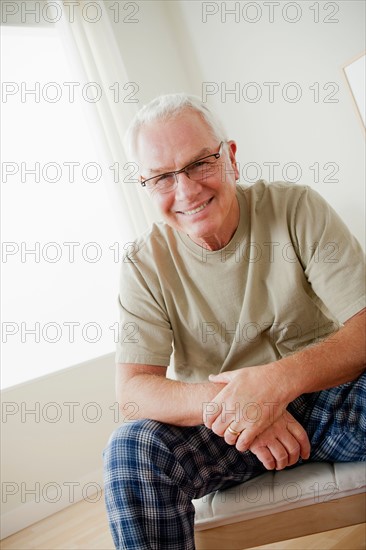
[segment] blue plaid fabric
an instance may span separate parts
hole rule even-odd
[[[194,550],[194,508],[191,501],[219,489],[223,489],[248,480],[264,472],[264,467],[250,451],[240,452],[204,426],[190,427],[178,427],[150,420],[142,420],[123,424],[112,435],[104,453],[105,475],[105,497],[111,532],[117,549],[142,550]],[[310,461],[365,461],[366,407],[366,374],[354,381],[325,391],[302,395],[289,405],[288,410],[304,427],[308,433],[312,449]]]

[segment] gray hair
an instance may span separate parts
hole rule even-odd
[[[179,114],[186,109],[190,109],[200,114],[208,126],[210,134],[219,141],[227,141],[227,134],[218,116],[207,107],[198,96],[181,93],[175,93],[158,96],[139,110],[131,122],[125,135],[124,144],[129,156],[132,158],[136,156],[136,144],[138,133],[143,126],[152,122],[166,120]]]

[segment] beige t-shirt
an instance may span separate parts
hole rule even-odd
[[[151,229],[134,243],[121,266],[119,305],[120,313],[120,340],[117,345],[116,362],[172,366],[175,378],[193,382],[206,380],[209,374],[254,365],[264,364],[280,358],[330,333],[365,306],[364,269],[364,255],[360,246],[337,215],[322,197],[309,187],[278,182],[269,184],[261,180],[249,188],[237,184],[237,196],[240,207],[240,220],[236,232],[227,246],[217,251],[209,251],[196,244],[187,236],[162,223],[154,224]]]

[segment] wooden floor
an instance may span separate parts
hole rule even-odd
[[[102,498],[96,503],[91,503],[84,501],[79,502],[3,540],[0,543],[0,548],[6,550],[113,550],[114,546],[109,531],[104,506],[104,502]],[[365,550],[366,524],[362,524],[332,531],[262,546],[257,546],[256,550],[339,550]]]

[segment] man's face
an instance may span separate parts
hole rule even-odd
[[[190,180],[184,172],[178,175],[178,182],[175,188],[166,194],[155,191],[148,191],[163,217],[164,221],[172,227],[189,235],[192,240],[199,244],[207,244],[217,249],[227,245],[238,224],[239,212],[235,190],[238,173],[235,161],[236,143],[232,141],[224,144],[221,157],[217,160],[218,168],[215,174],[199,182]],[[170,120],[151,123],[141,128],[137,140],[137,151],[141,177],[145,179],[168,172],[179,170],[190,163],[208,155],[218,152],[220,144],[210,133],[207,125],[198,113],[188,109]]]

